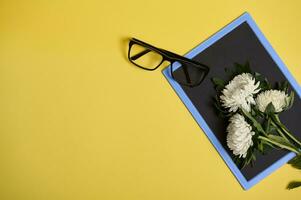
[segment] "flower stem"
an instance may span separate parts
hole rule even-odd
[[[281,122],[278,115],[274,115],[273,120],[275,120],[275,122],[281,129],[285,134],[295,142],[301,147],[301,142],[290,133],[289,131]]]
[[[258,138],[265,141],[270,143],[281,148],[286,149],[290,151],[294,152],[298,154],[300,153],[299,151],[293,148],[279,143],[263,136],[259,136]]]
[[[292,135],[286,128],[287,127],[283,127],[283,131],[295,142],[301,147],[301,142]]]
[[[276,125],[274,121],[271,121],[272,125],[277,129],[277,133],[287,141],[289,142],[289,139],[284,135],[286,134],[284,134],[282,129],[278,127],[277,123]]]

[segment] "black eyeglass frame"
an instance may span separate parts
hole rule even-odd
[[[131,38],[129,42],[128,57],[129,61],[138,67],[144,69],[144,70],[153,71],[157,69],[164,61],[168,61],[169,62],[171,67],[170,67],[172,78],[182,85],[188,86],[190,87],[194,87],[200,84],[205,78],[209,72],[210,68],[206,65],[179,55],[177,54],[161,48],[158,48],[135,38]],[[189,84],[181,82],[175,79],[174,75],[173,74],[173,64],[174,62],[178,62],[182,64],[183,70],[187,79],[190,79],[187,69],[187,66],[183,64],[193,65],[191,66],[197,67],[204,71],[204,74],[198,82],[194,84]],[[144,55],[149,52],[150,52],[150,50],[155,52],[161,55],[162,56],[162,60],[161,61],[156,67],[152,68],[146,68],[135,63],[134,60]],[[146,50],[138,54],[131,57],[130,53],[131,49],[134,44],[137,44],[142,46],[146,48]]]

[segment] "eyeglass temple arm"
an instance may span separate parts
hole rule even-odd
[[[186,65],[182,65],[183,69],[185,74],[186,80],[189,84],[191,84],[191,80],[188,72],[187,67]]]
[[[164,49],[159,49],[162,51],[166,54],[172,57],[176,57],[175,58],[187,61],[192,62],[200,66],[206,70],[209,70],[209,67],[201,63],[195,61],[191,59],[184,57],[186,56],[181,56],[177,54]]]
[[[134,60],[135,60],[146,54],[150,52],[152,50],[146,49],[145,50],[139,53],[137,53],[137,54],[132,56],[131,59]]]

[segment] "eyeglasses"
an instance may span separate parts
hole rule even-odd
[[[195,61],[160,48],[158,48],[144,42],[134,38],[132,38],[129,42],[128,58],[130,62],[139,67],[143,69],[151,71],[155,70],[165,61],[170,62],[171,66],[170,68],[171,72],[172,78],[182,85],[192,87],[198,86],[205,78],[209,71],[209,67],[204,64]],[[175,70],[173,70],[178,66],[180,67]]]

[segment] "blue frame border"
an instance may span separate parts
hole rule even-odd
[[[218,140],[203,118],[197,110],[186,94],[178,83],[171,77],[170,70],[170,66],[167,66],[162,72],[168,81],[175,91],[192,115],[198,124],[202,129],[232,172],[241,185],[245,190],[249,189],[274,171],[282,166],[286,163],[296,155],[295,153],[288,153],[270,166],[266,169],[248,181],[243,175],[240,171],[227,152]],[[250,15],[246,12],[216,33],[187,53],[184,57],[192,58],[210,46],[221,38],[244,22],[248,23],[248,24],[254,32],[264,47],[271,56],[280,69],[297,93],[300,99],[301,93],[301,89],[297,82],[287,68],[270,44],[258,27],[255,22]],[[176,65],[173,70],[175,70],[181,65]]]

